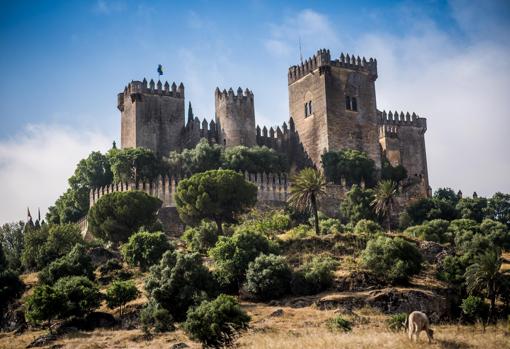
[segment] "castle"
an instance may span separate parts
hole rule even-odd
[[[366,152],[374,162],[377,169],[381,169],[381,161],[385,156],[393,166],[402,165],[410,178],[418,179],[417,193],[421,196],[429,195],[429,189],[424,134],[427,128],[426,119],[411,113],[378,111],[376,104],[375,82],[378,76],[376,59],[366,59],[342,53],[338,59],[331,60],[330,50],[322,49],[301,64],[291,66],[288,71],[289,110],[290,114],[289,122],[275,128],[256,127],[254,95],[249,89],[225,90],[215,89],[215,119],[209,122],[195,117],[190,102],[185,123],[185,90],[183,84],[171,84],[144,80],[130,82],[118,96],[118,108],[121,112],[121,147],[147,147],[160,156],[168,156],[170,151],[194,147],[201,138],[229,147],[240,145],[248,146],[263,145],[286,154],[294,169],[309,165],[321,166],[321,156],[325,151],[349,148]]]
[[[291,172],[306,166],[321,167],[321,155],[330,150],[353,149],[365,152],[374,162],[377,172],[382,168],[382,159],[387,159],[392,166],[401,165],[407,170],[408,177],[400,183],[395,208],[391,214],[394,221],[400,211],[412,201],[422,197],[430,196],[424,136],[427,128],[426,119],[411,113],[379,111],[376,106],[375,83],[377,76],[377,61],[343,54],[337,59],[331,61],[330,50],[321,49],[314,55],[299,65],[291,66],[288,71],[289,106],[290,114],[289,123],[273,128],[255,126],[254,93],[247,89],[215,90],[215,119],[209,122],[195,117],[190,102],[185,123],[185,90],[183,84],[178,85],[144,80],[130,82],[118,96],[118,108],[121,112],[121,148],[142,147],[150,149],[160,156],[167,156],[171,152],[194,147],[203,138],[226,147],[239,146],[266,146],[278,152],[286,154],[291,164]],[[174,176],[162,175],[150,183],[116,183],[100,188],[93,188],[90,193],[90,208],[103,196],[111,192],[141,190],[162,200],[163,205],[158,214],[166,232],[183,232],[183,227],[176,212],[174,196],[179,179]],[[258,188],[257,198],[259,207],[280,205],[286,202],[292,184],[285,174],[245,173],[246,180],[253,182]],[[340,184],[327,183],[326,195],[319,203],[320,210],[331,216],[338,216],[339,203],[345,196],[350,187],[343,178]],[[83,233],[87,232],[86,216],[80,223]]]

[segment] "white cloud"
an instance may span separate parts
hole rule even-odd
[[[109,15],[116,12],[120,12],[124,10],[125,9],[125,5],[123,2],[117,1],[97,0],[93,7],[93,12],[97,14],[104,15]]]
[[[326,15],[309,10],[300,11],[296,16],[286,18],[279,24],[271,24],[271,36],[265,40],[265,47],[272,55],[289,57],[295,51],[299,33],[304,47],[316,49],[323,47],[331,48],[333,60],[337,48],[348,49],[352,46],[356,54],[378,58],[379,79],[376,83],[378,109],[413,111],[429,120],[426,141],[430,182],[433,188],[449,186],[469,194],[475,191],[484,195],[491,195],[497,191],[510,192],[510,158],[508,154],[510,139],[507,134],[510,129],[510,120],[508,113],[510,102],[507,95],[510,90],[510,48],[508,44],[510,29],[508,21],[504,21],[510,12],[508,2],[491,3],[456,1],[451,2],[452,16],[455,20],[459,31],[438,28],[433,19],[425,16],[423,12],[410,10],[404,6],[396,10],[404,12],[393,16],[406,27],[406,32],[396,34],[382,30],[360,33],[354,38],[341,37],[346,28],[339,25],[334,25]],[[276,89],[272,100],[286,100],[287,95]]]
[[[97,150],[104,151],[111,147],[111,140],[117,136],[107,135],[97,130],[72,129],[59,125],[28,125],[24,130],[9,139],[0,140],[0,199],[0,223],[22,219],[26,219],[26,207],[29,206],[33,216],[38,207],[42,208],[40,214],[45,215],[46,209],[67,189],[67,180],[72,174],[77,163],[92,151]]]
[[[297,56],[299,52],[299,42],[300,40],[303,52],[309,53],[319,48],[326,47],[336,47],[339,41],[339,35],[334,31],[334,27],[327,16],[310,9],[305,9],[292,16],[287,17],[281,24],[272,24],[270,27],[271,36],[265,40],[265,47],[271,55],[287,57],[293,53]]]

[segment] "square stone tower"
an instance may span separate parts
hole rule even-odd
[[[148,85],[146,78],[142,81],[133,81],[127,85],[122,93],[118,94],[118,108],[121,112],[121,148],[145,147],[153,151],[159,156],[168,156],[169,151],[181,149],[181,136],[184,126],[184,87],[182,83],[177,87],[174,81],[171,87],[165,81],[164,87],[159,80],[156,85],[152,79]]]
[[[321,49],[313,56],[302,63],[289,68],[288,77],[289,105],[290,114],[295,125],[296,131],[305,151],[316,166],[321,167],[321,156],[324,152],[349,148],[366,152],[375,163],[376,169],[381,167],[381,154],[379,142],[379,129],[376,105],[375,82],[377,78],[377,60],[357,57],[342,54],[338,60],[331,60],[329,50]]]

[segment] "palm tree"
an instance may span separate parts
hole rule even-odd
[[[386,217],[387,223],[388,233],[391,229],[391,215],[392,209],[395,199],[397,192],[397,187],[395,182],[388,180],[380,181],[375,189],[374,195],[374,199],[372,202],[372,206],[374,207],[376,214],[382,217],[382,218]]]
[[[504,274],[509,272],[508,270],[503,272],[501,271],[502,259],[500,250],[496,249],[490,249],[483,254],[479,255],[476,260],[472,265],[468,266],[464,275],[466,279],[467,290],[469,294],[478,293],[483,293],[490,301],[490,307],[487,322],[488,324],[491,319],[495,309],[495,303],[500,291]]]
[[[293,179],[291,186],[291,192],[288,200],[290,205],[297,209],[302,211],[309,210],[313,212],[315,219],[315,230],[317,235],[320,235],[318,212],[318,202],[319,198],[326,194],[326,180],[323,173],[313,168],[305,168],[298,173]]]

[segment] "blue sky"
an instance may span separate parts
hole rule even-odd
[[[379,59],[379,78],[376,84],[379,108],[414,112],[428,118],[427,147],[432,188],[450,186],[468,193],[476,190],[485,196],[500,191],[510,192],[510,144],[507,134],[510,129],[508,92],[510,88],[510,1],[355,1],[347,2],[317,1],[114,1],[3,1],[0,16],[0,73],[4,83],[0,85],[0,181],[9,184],[0,188],[0,195],[10,203],[0,207],[0,222],[22,217],[26,206],[46,208],[63,191],[77,161],[93,150],[106,150],[119,137],[120,115],[116,108],[116,95],[129,80],[155,77],[157,64],[164,64],[166,80],[185,83],[187,97],[198,117],[214,118],[214,88],[247,87],[254,91],[257,123],[267,125],[277,125],[288,119],[287,84],[287,68],[299,60],[298,37],[301,37],[303,56],[307,57],[323,46],[330,49],[333,57],[345,52]],[[26,188],[25,193],[18,191],[19,186]]]

